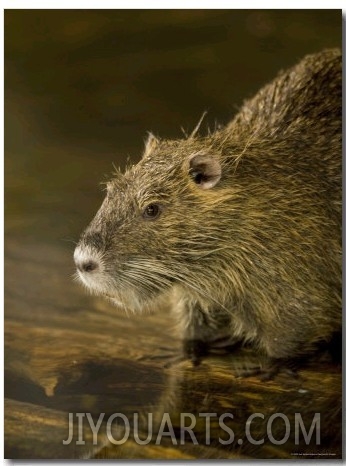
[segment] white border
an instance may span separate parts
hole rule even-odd
[[[274,1],[255,1],[243,0],[239,3],[222,0],[179,0],[172,1],[166,0],[149,0],[145,2],[138,0],[129,0],[125,1],[113,0],[84,1],[80,0],[69,1],[65,0],[50,0],[46,1],[34,0],[5,0],[3,4],[3,8],[1,20],[1,59],[0,64],[2,83],[4,83],[4,9],[277,9],[314,9],[341,9],[344,16],[343,4],[339,1],[333,0],[326,2],[314,0],[292,0],[278,3]],[[3,254],[4,250],[4,172],[0,170],[1,197],[0,201],[2,234],[0,239],[1,245],[1,260],[3,266],[4,260]],[[4,414],[4,381],[0,385],[0,395],[1,399],[0,408],[0,452],[4,459],[4,428],[3,424]],[[190,461],[144,461],[120,461],[113,460],[118,465],[128,466],[130,464],[142,463],[151,464],[175,464],[190,463]],[[2,355],[0,364],[3,375],[4,367],[3,349],[4,345],[4,316],[2,316],[0,326]],[[0,131],[1,144],[1,154],[2,168],[4,161],[4,131]],[[254,462],[265,464],[267,460],[257,461],[230,461],[234,464],[250,465]],[[4,286],[0,293],[1,309],[4,309]],[[54,463],[78,464],[82,461],[54,461]],[[23,460],[20,465],[33,465],[37,462],[28,460]],[[4,110],[4,87],[2,85],[0,97]],[[335,460],[324,460],[323,465],[335,464]],[[220,465],[220,461],[207,461],[208,465]],[[4,113],[1,111],[0,120],[4,129]],[[295,464],[306,464],[306,460],[294,460]],[[280,460],[270,460],[271,465],[281,464]],[[15,461],[2,459],[4,464],[11,464]],[[192,465],[205,464],[204,462],[192,461]],[[0,273],[4,284],[3,270],[2,266]],[[97,462],[91,459],[91,463]]]
[[[306,0],[302,1],[296,0],[276,2],[269,0],[257,1],[259,0],[243,0],[240,2],[231,2],[224,0],[148,0],[144,2],[141,0],[103,0],[95,1],[76,0],[72,1],[64,0],[59,1],[55,0],[5,0],[3,3],[5,9],[315,9],[342,9],[342,3],[337,0],[324,1],[312,0]]]

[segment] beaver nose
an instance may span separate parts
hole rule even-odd
[[[78,262],[80,261],[75,261],[77,269],[82,272],[91,272],[97,269],[98,268],[98,264],[94,261],[92,260],[88,260],[90,261],[84,261]]]
[[[75,264],[78,270],[83,273],[90,273],[95,271],[99,268],[99,264],[98,261],[80,247],[78,245],[74,253],[74,258]]]

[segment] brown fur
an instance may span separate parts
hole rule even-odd
[[[341,328],[341,200],[341,92],[342,84],[341,53],[337,50],[328,50],[307,57],[294,67],[282,73],[243,106],[239,113],[227,126],[206,137],[195,135],[183,140],[159,140],[150,134],[143,159],[124,174],[119,174],[109,183],[107,196],[96,216],[81,238],[77,251],[96,263],[95,270],[79,273],[84,283],[93,291],[109,296],[127,309],[138,311],[149,306],[156,297],[166,293],[173,297],[172,308],[179,322],[181,335],[186,339],[213,340],[220,331],[251,342],[272,358],[283,358],[295,356],[311,351],[319,341],[328,341],[333,333]],[[156,219],[143,218],[143,210],[150,204],[158,205],[161,213]]]

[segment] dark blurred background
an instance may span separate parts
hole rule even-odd
[[[292,65],[304,55],[328,47],[341,46],[341,10],[5,10],[5,171],[6,231],[33,240],[58,241],[66,237],[77,238],[80,231],[92,217],[103,196],[98,185],[112,169],[112,164],[122,165],[129,155],[135,161],[140,155],[148,129],[163,137],[182,137],[181,126],[190,132],[205,109],[208,113],[205,124],[214,127],[215,122],[224,123],[234,114],[245,98],[249,97],[282,68]]]

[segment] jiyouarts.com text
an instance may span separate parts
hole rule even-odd
[[[321,427],[321,418],[320,413],[315,413],[307,419],[303,419],[300,413],[295,413],[294,419],[289,419],[284,413],[275,413],[269,416],[259,413],[252,413],[244,423],[243,435],[237,437],[230,426],[235,419],[232,413],[227,412],[220,415],[216,413],[180,413],[180,422],[172,422],[170,413],[162,413],[159,420],[155,416],[155,424],[153,420],[153,413],[146,413],[145,416],[134,413],[130,419],[124,413],[115,413],[108,416],[101,412],[97,419],[89,413],[69,413],[69,427],[66,439],[62,440],[63,445],[75,444],[82,445],[86,444],[85,435],[88,428],[93,445],[98,445],[98,438],[102,430],[103,434],[109,442],[115,445],[121,445],[130,439],[141,445],[153,444],[160,445],[163,439],[170,441],[174,445],[184,445],[186,441],[198,444],[210,445],[213,431],[215,437],[215,424],[218,432],[222,431],[222,435],[217,437],[217,441],[223,445],[237,444],[241,446],[245,440],[254,445],[260,445],[269,442],[275,445],[284,445],[288,439],[294,437],[295,445],[320,445]],[[262,423],[261,436],[253,426],[258,423]],[[198,424],[198,435],[195,429]]]

